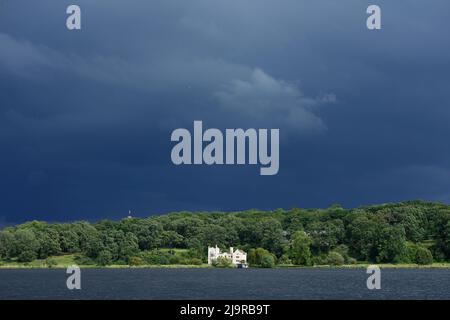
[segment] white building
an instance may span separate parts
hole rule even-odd
[[[247,254],[243,251],[238,249],[234,250],[231,246],[229,252],[221,252],[217,245],[214,247],[208,247],[208,264],[210,264],[211,265],[214,261],[220,257],[223,257],[228,259],[236,266],[246,266],[247,264]]]

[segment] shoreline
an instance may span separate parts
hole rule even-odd
[[[430,265],[406,264],[371,264],[363,263],[365,264],[343,265],[339,266],[329,265],[302,266],[294,265],[282,265],[266,269],[365,269],[371,265],[375,265],[382,269],[450,269],[450,263],[434,263]],[[143,265],[139,266],[121,265],[110,265],[106,266],[94,265],[78,265],[82,269],[239,269],[237,268],[218,268],[205,264],[200,265]],[[50,267],[42,265],[41,266],[33,265],[15,264],[11,263],[6,265],[0,265],[0,270],[17,269],[65,269],[70,265],[59,265]],[[265,269],[267,268],[255,267],[251,267],[248,269]]]

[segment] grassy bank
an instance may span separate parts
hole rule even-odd
[[[71,265],[77,265],[81,268],[159,268],[213,268],[207,264],[195,265],[178,264],[154,265],[143,265],[137,266],[123,265],[111,265],[103,266],[95,264],[91,264],[85,265],[76,263],[76,255],[63,255],[61,256],[57,256],[51,257],[54,263],[52,266],[48,266],[46,260],[38,259],[28,263],[21,263],[13,260],[11,261],[0,261],[0,269],[21,269],[44,268],[66,268]],[[381,268],[400,269],[423,268],[446,268],[450,269],[450,263],[434,263],[429,265],[407,264],[376,264]],[[349,269],[362,268],[366,268],[372,264],[366,263],[360,263],[356,264],[336,266],[324,265],[317,265],[310,267],[291,265],[279,265],[275,267],[277,268],[323,268]]]
[[[355,264],[347,265],[316,265],[307,267],[303,266],[289,265],[279,265],[275,268],[315,268],[319,269],[323,268],[344,269],[359,269],[357,268],[365,269],[371,265],[375,265],[383,269],[389,268],[390,269],[435,269],[433,268],[442,269],[450,269],[450,263],[435,263],[427,265],[411,264],[378,264],[360,263]]]
[[[206,268],[211,267],[207,264],[195,265],[183,265],[179,264],[165,265],[142,265],[138,266],[120,265],[111,265],[103,266],[96,264],[89,264],[85,265],[77,263],[76,258],[77,255],[63,255],[61,256],[55,256],[51,257],[53,264],[49,266],[46,259],[37,259],[31,262],[24,263],[18,262],[14,260],[8,261],[0,261],[0,269],[29,268],[66,268],[71,265],[77,265],[81,268],[147,268]]]

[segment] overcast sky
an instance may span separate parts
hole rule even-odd
[[[0,9],[0,225],[30,220],[69,221],[79,219],[122,218],[131,210],[139,217],[181,210],[240,210],[252,208],[326,207],[337,202],[347,207],[420,198],[450,203],[450,72],[449,1],[281,0],[71,0],[51,1],[1,0]],[[194,120],[202,120],[204,128],[280,128],[280,170],[277,176],[259,176],[259,166],[174,166],[170,159],[170,133],[177,128],[192,128]],[[65,25],[67,5],[77,3],[82,8],[82,31],[68,31]],[[379,4],[382,9],[382,31],[369,31],[366,27],[366,9],[369,4]]]

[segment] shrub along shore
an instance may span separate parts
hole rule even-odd
[[[112,267],[116,268],[133,267],[191,267],[207,268],[207,246],[218,245],[225,249],[231,246],[247,251],[247,259],[251,267],[330,267],[355,268],[375,264],[385,267],[407,268],[420,266],[446,268],[450,266],[450,206],[444,204],[420,201],[410,201],[346,209],[337,204],[325,209],[279,209],[272,211],[249,210],[237,212],[181,212],[143,218],[127,218],[120,221],[105,220],[94,223],[79,221],[71,223],[50,223],[34,221],[2,229],[0,233],[0,268],[56,268],[74,264],[85,267]],[[214,267],[230,267],[229,261],[218,261]]]

